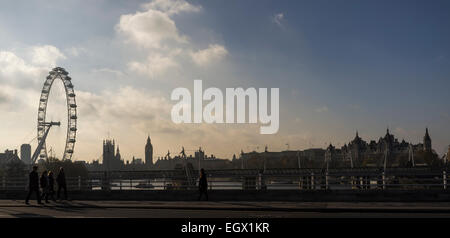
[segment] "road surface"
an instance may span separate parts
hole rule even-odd
[[[53,202],[39,206],[33,199],[28,206],[21,200],[0,200],[0,218],[338,218],[342,217],[349,218],[358,218],[362,217],[373,218],[409,218],[413,217],[424,218],[450,218],[450,203],[343,203],[335,202],[329,203],[319,202],[315,203],[301,202],[216,202],[173,202],[151,201],[75,201]]]

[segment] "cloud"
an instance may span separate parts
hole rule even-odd
[[[9,80],[13,80],[18,74],[30,76],[35,75],[39,73],[39,68],[35,66],[26,63],[25,60],[17,56],[14,52],[8,51],[0,51],[0,78],[2,81]]]
[[[183,0],[154,0],[153,2],[147,3],[143,5],[143,8],[147,9],[151,9],[163,12],[169,15],[172,15],[177,14],[183,12],[199,12],[201,9],[201,7],[192,5],[187,2]]]
[[[319,108],[316,108],[314,111],[318,113],[327,112],[328,111],[328,107],[327,106],[323,106]]]
[[[272,16],[272,21],[278,25],[278,26],[283,27],[283,24],[282,23],[284,19],[284,13],[279,13]]]
[[[113,90],[106,90],[96,94],[91,92],[79,91],[77,93],[77,102],[81,105],[79,108],[80,118],[85,118],[91,121],[102,121],[106,124],[113,123],[129,123],[127,124],[138,122],[142,120],[151,120],[160,116],[157,115],[166,115],[168,118],[170,107],[169,102],[162,96],[156,96],[144,90],[140,90],[130,86],[128,86]],[[109,117],[111,120],[106,121]]]
[[[0,92],[0,105],[8,102],[9,100],[9,96],[5,94],[3,93],[5,92]]]
[[[180,34],[172,15],[184,13],[195,13],[201,10],[201,6],[195,6],[183,0],[154,0],[142,6],[145,11],[138,11],[133,14],[122,15],[118,23],[115,28],[119,36],[123,36],[126,44],[132,43],[139,50],[142,57],[134,56],[137,58],[129,60],[127,66],[130,71],[145,75],[152,79],[170,72],[177,68],[190,67],[186,64],[191,64],[202,67],[219,61],[229,54],[224,45],[214,44],[210,44],[206,49],[198,49],[190,42],[188,36]]]
[[[32,47],[32,62],[34,65],[48,67],[48,68],[52,68],[56,66],[56,62],[61,59],[66,59],[65,55],[63,55],[59,49],[54,46],[48,45],[44,45],[42,46],[38,46]]]
[[[3,84],[14,85],[22,87],[32,87],[46,77],[50,69],[60,60],[66,58],[56,47],[48,45],[43,46],[34,46],[16,50],[14,51],[0,51],[0,80]],[[29,57],[22,57],[17,54],[17,51],[25,51],[24,55]]]
[[[159,54],[154,54],[156,55],[149,55],[146,61],[142,62],[137,61],[129,62],[128,67],[131,71],[135,71],[141,74],[144,74],[152,76],[158,76],[163,74],[173,68],[178,66],[178,64],[171,56],[167,56]]]
[[[122,71],[108,68],[101,68],[99,69],[93,69],[92,72],[95,73],[104,73],[117,76],[118,77],[123,77],[125,75]]]
[[[211,44],[208,48],[191,53],[191,56],[194,62],[198,65],[202,66],[207,65],[220,60],[224,58],[228,53],[224,46],[216,44]]]
[[[146,48],[163,48],[168,41],[174,43],[183,43],[187,42],[186,37],[180,35],[174,21],[169,16],[163,12],[150,9],[145,12],[139,12],[132,14],[122,15],[116,29],[120,33],[124,34],[128,39],[137,45]]]
[[[64,50],[64,51],[72,56],[77,57],[81,55],[82,54],[86,53],[87,51],[85,48],[81,47],[71,47],[69,48]]]

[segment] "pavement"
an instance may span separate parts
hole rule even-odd
[[[0,218],[342,218],[383,218],[387,217],[398,218],[409,218],[413,217],[424,218],[450,218],[450,202],[428,203],[370,202],[262,202],[228,201],[224,202],[208,201],[188,201],[184,202],[176,201],[63,201],[46,203],[39,205],[35,200],[31,200],[29,205],[25,204],[23,200],[0,200]]]

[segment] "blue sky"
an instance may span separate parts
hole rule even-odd
[[[209,152],[226,158],[242,150],[262,149],[266,143],[271,151],[286,149],[286,142],[292,148],[325,147],[326,142],[341,145],[352,139],[356,129],[365,140],[377,139],[384,134],[387,126],[400,139],[404,138],[414,143],[421,142],[426,127],[429,127],[434,149],[442,155],[450,143],[450,43],[450,2],[446,1],[184,1],[48,1],[7,1],[0,4],[0,59],[0,100],[0,108],[8,113],[1,115],[2,121],[8,121],[0,129],[8,132],[8,138],[0,138],[0,149],[18,148],[23,141],[32,139],[40,87],[49,68],[56,64],[66,68],[73,77],[79,106],[80,128],[75,158],[81,160],[97,159],[101,153],[101,140],[109,135],[119,141],[122,154],[129,160],[133,156],[142,157],[146,134],[152,135],[157,155],[162,155],[168,150],[179,151],[182,145],[194,149],[201,145]],[[192,87],[194,79],[202,79],[205,87],[280,87],[280,132],[275,135],[259,135],[257,125],[175,125],[169,120],[171,104],[170,93],[176,87]],[[62,94],[55,93],[53,119],[65,120]],[[57,152],[64,134],[64,129],[56,129],[50,140]]]

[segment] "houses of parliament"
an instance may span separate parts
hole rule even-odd
[[[145,147],[145,162],[141,159],[133,157],[131,163],[127,161],[126,164],[121,156],[118,144],[116,150],[116,144],[114,140],[106,139],[108,140],[103,140],[103,145],[102,164],[96,164],[89,166],[94,170],[100,170],[109,171],[129,169],[147,169],[153,167],[153,145],[152,147],[150,136],[148,136],[147,141]]]

